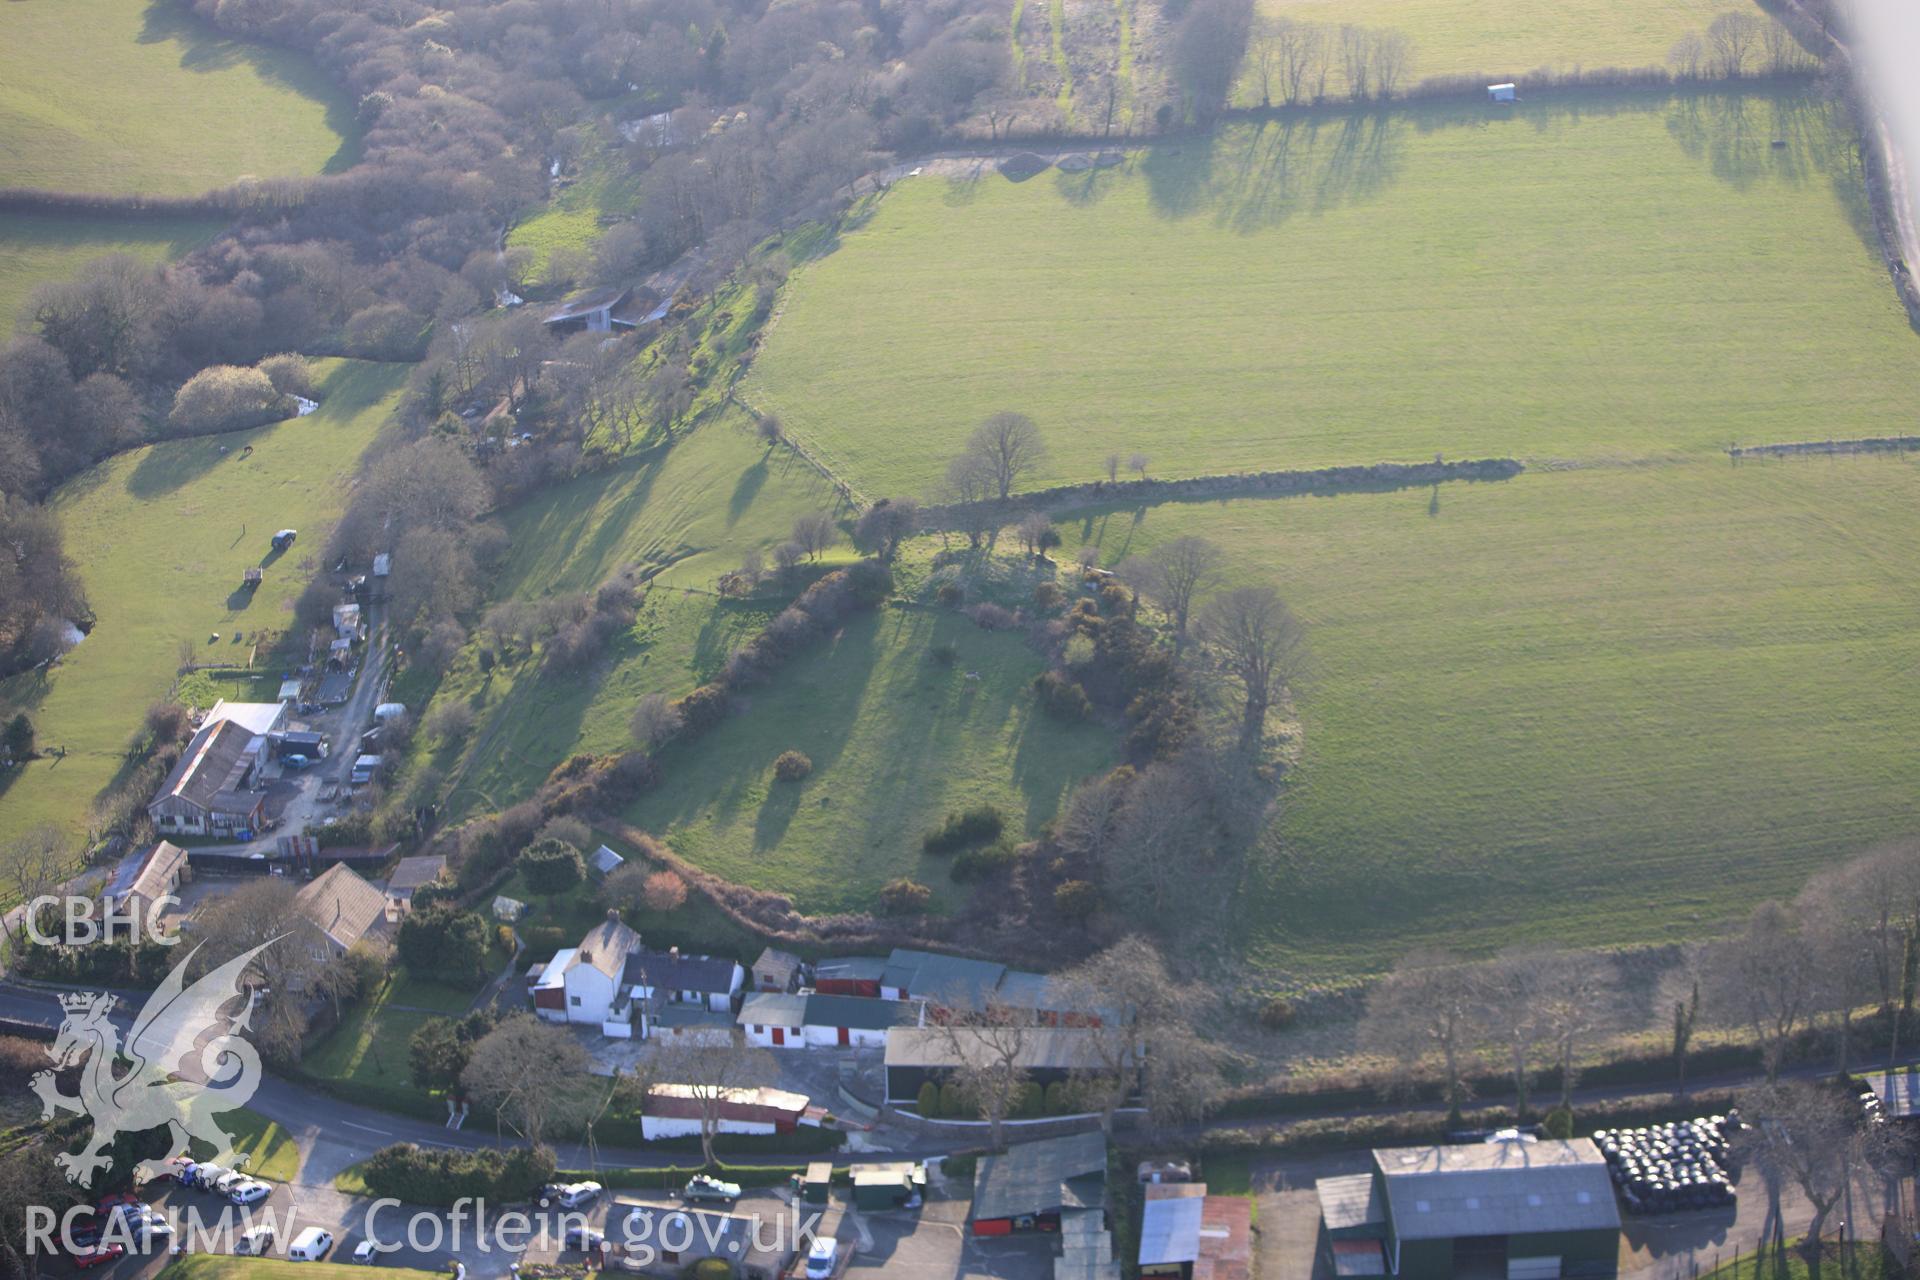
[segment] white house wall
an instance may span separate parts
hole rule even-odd
[[[668,1138],[698,1136],[700,1132],[699,1118],[660,1117],[643,1115],[642,1120],[643,1138],[650,1141]],[[721,1117],[717,1122],[717,1132],[723,1134],[771,1135],[777,1131],[774,1123],[738,1120]]]
[[[841,1044],[840,1035],[841,1028],[833,1026],[808,1025],[802,1029],[805,1041],[809,1047],[836,1047]],[[849,1029],[847,1044],[856,1047],[884,1047],[886,1043],[886,1032],[867,1029]]]
[[[573,1022],[597,1023],[606,1021],[615,995],[615,982],[590,964],[580,963],[569,969],[564,978],[567,1001],[567,1018]]]
[[[744,1028],[746,1042],[757,1047],[791,1049],[806,1047],[802,1028],[782,1027],[783,1035],[779,1042],[775,1041],[773,1036],[774,1026],[761,1026],[757,1032],[750,1023]]]

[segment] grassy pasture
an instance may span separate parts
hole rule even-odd
[[[1110,759],[1112,735],[1091,726],[1062,726],[1035,716],[1024,686],[1039,670],[1038,659],[1017,635],[988,635],[956,617],[899,609],[857,619],[750,694],[747,710],[689,747],[662,754],[663,784],[623,816],[667,838],[684,856],[731,879],[792,893],[805,911],[862,908],[885,880],[908,873],[945,892],[946,868],[918,851],[919,836],[950,808],[989,798],[1029,829],[1048,818],[1064,789]],[[531,793],[552,767],[574,752],[624,749],[632,707],[649,691],[678,696],[714,675],[732,651],[767,623],[789,596],[774,588],[764,600],[722,601],[710,594],[711,583],[751,546],[766,548],[786,537],[795,515],[836,506],[832,488],[785,450],[765,451],[736,415],[722,415],[670,448],[553,489],[506,515],[514,550],[494,594],[526,596],[590,587],[625,563],[661,567],[634,629],[586,676],[546,674],[536,653],[480,669],[477,637],[441,682],[435,700],[463,698],[479,713],[475,732],[457,747],[421,735],[413,762],[455,781],[448,808],[454,818],[505,806]],[[814,776],[796,785],[771,780],[772,758],[792,747],[814,759]],[[936,662],[932,651],[948,643],[957,649],[951,664]],[[844,542],[828,561],[851,555]]]
[[[1228,547],[1237,580],[1273,582],[1306,620],[1313,662],[1299,689],[1305,759],[1290,777],[1280,816],[1251,863],[1236,932],[1256,962],[1296,978],[1371,973],[1423,940],[1490,949],[1525,937],[1597,945],[1676,941],[1740,915],[1759,896],[1793,894],[1813,869],[1920,827],[1915,737],[1920,589],[1920,461],[1881,457],[1740,465],[1716,462],[1526,473],[1512,481],[1328,498],[1183,504],[1092,514],[1060,525],[1069,547],[1093,540],[1109,562],[1168,537],[1197,533]]]
[[[74,278],[85,263],[99,257],[125,253],[154,262],[183,256],[213,236],[220,229],[216,221],[192,219],[146,219],[92,218],[58,215],[0,214],[0,336],[10,336],[17,325],[24,323],[26,307],[34,289],[44,283]]]
[[[508,247],[524,248],[533,254],[532,272],[535,280],[544,280],[554,253],[587,253],[605,229],[601,220],[615,218],[631,211],[633,196],[632,182],[618,170],[616,159],[597,158],[589,162],[579,177],[560,189],[545,208],[515,225],[508,235]]]
[[[1051,171],[1018,185],[990,171],[973,180],[932,176],[900,182],[835,252],[796,271],[782,313],[746,383],[751,398],[836,459],[866,493],[926,492],[981,418],[1006,407],[1033,415],[1051,444],[1051,460],[1030,484],[1094,479],[1107,452],[1147,451],[1161,476],[1482,454],[1589,460],[1701,456],[1740,443],[1903,432],[1920,354],[1866,235],[1849,143],[1808,97],[1757,93],[1743,96],[1579,95],[1498,115],[1479,105],[1314,116],[1228,128],[1216,140],[1140,151],[1120,170],[1072,175]]]
[[[865,910],[885,881],[904,874],[932,887],[939,905],[959,900],[943,858],[921,853],[920,837],[950,810],[987,800],[1000,806],[1015,837],[1037,830],[1078,780],[1115,762],[1113,733],[1096,725],[1065,725],[1039,712],[1025,686],[1043,667],[1019,634],[987,634],[954,613],[893,608],[855,618],[835,638],[809,651],[750,697],[750,707],[687,748],[662,753],[663,782],[626,813],[630,822],[662,834],[683,857],[735,881],[788,894],[802,911]],[[812,759],[813,773],[796,784],[773,779],[773,758],[792,748]],[[939,661],[934,650],[953,645],[953,661]]]
[[[1316,23],[1399,29],[1413,41],[1412,77],[1484,73],[1510,76],[1538,68],[1665,66],[1673,43],[1689,31],[1702,32],[1718,13],[1751,6],[1751,0],[1576,0],[1547,6],[1523,0],[1259,0],[1262,13]],[[1343,93],[1345,86],[1336,65],[1330,76],[1330,90]]]
[[[9,186],[92,192],[193,195],[243,176],[269,177],[308,174],[343,166],[351,160],[352,104],[309,59],[294,52],[234,40],[170,0],[16,0],[0,9],[0,47],[8,51],[9,74],[0,85],[0,172]]]
[[[482,724],[457,750],[426,741],[416,745],[416,757],[460,780],[449,801],[456,816],[507,805],[530,794],[551,768],[573,752],[623,749],[632,708],[648,692],[678,696],[711,676],[732,650],[765,624],[780,603],[720,602],[709,591],[720,574],[737,566],[749,545],[766,549],[786,538],[796,516],[837,506],[837,495],[817,474],[783,450],[770,453],[755,440],[739,415],[726,413],[673,445],[549,490],[506,514],[513,552],[492,593],[494,598],[527,597],[591,588],[624,565],[639,564],[658,571],[635,628],[617,644],[606,663],[584,676],[544,674],[537,658],[520,657],[480,670],[477,642],[459,657],[434,696],[467,699]]]
[[[110,791],[123,765],[122,751],[149,703],[166,694],[180,660],[180,642],[194,640],[197,661],[241,660],[247,649],[238,636],[285,627],[292,601],[311,574],[310,560],[344,503],[344,486],[404,380],[406,367],[343,361],[322,364],[321,409],[312,415],[251,431],[158,444],[118,455],[69,482],[53,498],[64,523],[67,554],[77,563],[98,621],[95,631],[50,672],[21,675],[0,684],[0,712],[29,711],[43,748],[65,747],[65,758],[40,760],[12,773],[0,807],[0,839],[41,824],[83,832],[93,806]],[[266,557],[271,532],[286,525],[300,529],[300,540],[289,558]],[[243,568],[265,564],[265,583],[249,598],[238,591]]]

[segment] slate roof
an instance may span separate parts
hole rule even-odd
[[[446,868],[447,860],[444,855],[419,855],[401,858],[387,884],[386,891],[389,896],[410,896],[418,887],[437,882]]]
[[[948,1006],[978,1009],[994,994],[1007,970],[1003,964],[907,949],[895,949],[889,956],[881,979],[884,985],[900,989],[912,995],[930,998]]]
[[[836,980],[845,981],[880,981],[888,969],[888,962],[883,958],[871,956],[856,956],[822,960],[815,967],[816,981]]]
[[[621,981],[633,953],[641,948],[641,940],[638,934],[616,918],[609,918],[596,925],[582,938],[566,967],[571,968],[582,963],[590,966],[616,981]]]
[[[806,997],[803,1025],[839,1027],[878,1031],[900,1026],[914,1026],[919,1022],[918,1003],[854,996],[816,994]]]
[[[589,867],[598,874],[605,876],[624,863],[624,858],[618,853],[602,843],[589,857]]]
[[[977,1162],[974,1184],[973,1219],[979,1221],[1077,1208],[1098,1209],[1106,1204],[1107,1145],[1103,1133],[1093,1132],[1013,1145],[1005,1153],[985,1156]]]
[[[1502,1142],[1375,1150],[1373,1159],[1384,1178],[1394,1233],[1401,1241],[1619,1228],[1620,1217],[1604,1159],[1589,1138],[1568,1141]]]
[[[755,975],[766,975],[783,984],[791,980],[793,974],[801,965],[801,959],[791,953],[767,947],[754,962],[751,968]]]
[[[747,994],[736,1020],[741,1025],[772,1026],[799,1028],[805,1024],[806,1010],[809,997],[803,995],[779,992],[761,992]]]
[[[942,1027],[897,1027],[889,1031],[885,1053],[886,1067],[954,1067],[975,1053],[991,1054],[991,1046],[982,1044],[979,1030],[963,1027],[953,1037]],[[1091,1032],[1077,1029],[1032,1028],[1026,1031],[1016,1063],[1023,1069],[1055,1069],[1068,1070],[1097,1067],[1099,1063]]]
[[[342,863],[337,863],[298,891],[296,901],[305,915],[342,949],[351,948],[385,913],[385,895]]]
[[[204,811],[212,811],[216,801],[242,774],[248,761],[248,750],[255,735],[243,724],[235,720],[221,720],[202,727],[195,735],[155,798],[155,803],[173,797]]]
[[[732,991],[736,964],[733,960],[709,956],[693,956],[640,950],[636,948],[625,960],[624,982],[629,985],[647,986],[661,991],[691,991],[706,994],[726,994]]]
[[[171,880],[187,860],[187,850],[162,840],[147,850],[131,855],[121,863],[107,892],[108,898],[118,901],[128,897],[138,897],[150,902],[169,891]]]

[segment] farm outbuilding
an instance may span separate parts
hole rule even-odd
[[[1107,1206],[1107,1147],[1104,1134],[1094,1132],[1011,1145],[1006,1152],[980,1157],[975,1172],[971,1227],[974,1235],[1002,1235],[1031,1230],[1058,1230],[1065,1234],[1067,1219],[1086,1218],[1103,1225]]]
[[[1566,1141],[1522,1140],[1374,1150],[1371,1172],[1319,1180],[1316,1187],[1336,1276],[1388,1275],[1416,1280],[1452,1280],[1456,1277],[1494,1275],[1513,1280],[1603,1280],[1616,1274],[1621,1219],[1604,1158],[1590,1139]]]
[[[1516,101],[1516,85],[1512,83],[1488,85],[1489,100],[1498,103],[1510,103]]]

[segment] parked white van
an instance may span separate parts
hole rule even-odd
[[[332,1233],[318,1227],[309,1227],[301,1232],[287,1247],[286,1253],[289,1261],[320,1261],[326,1256],[335,1241]]]

